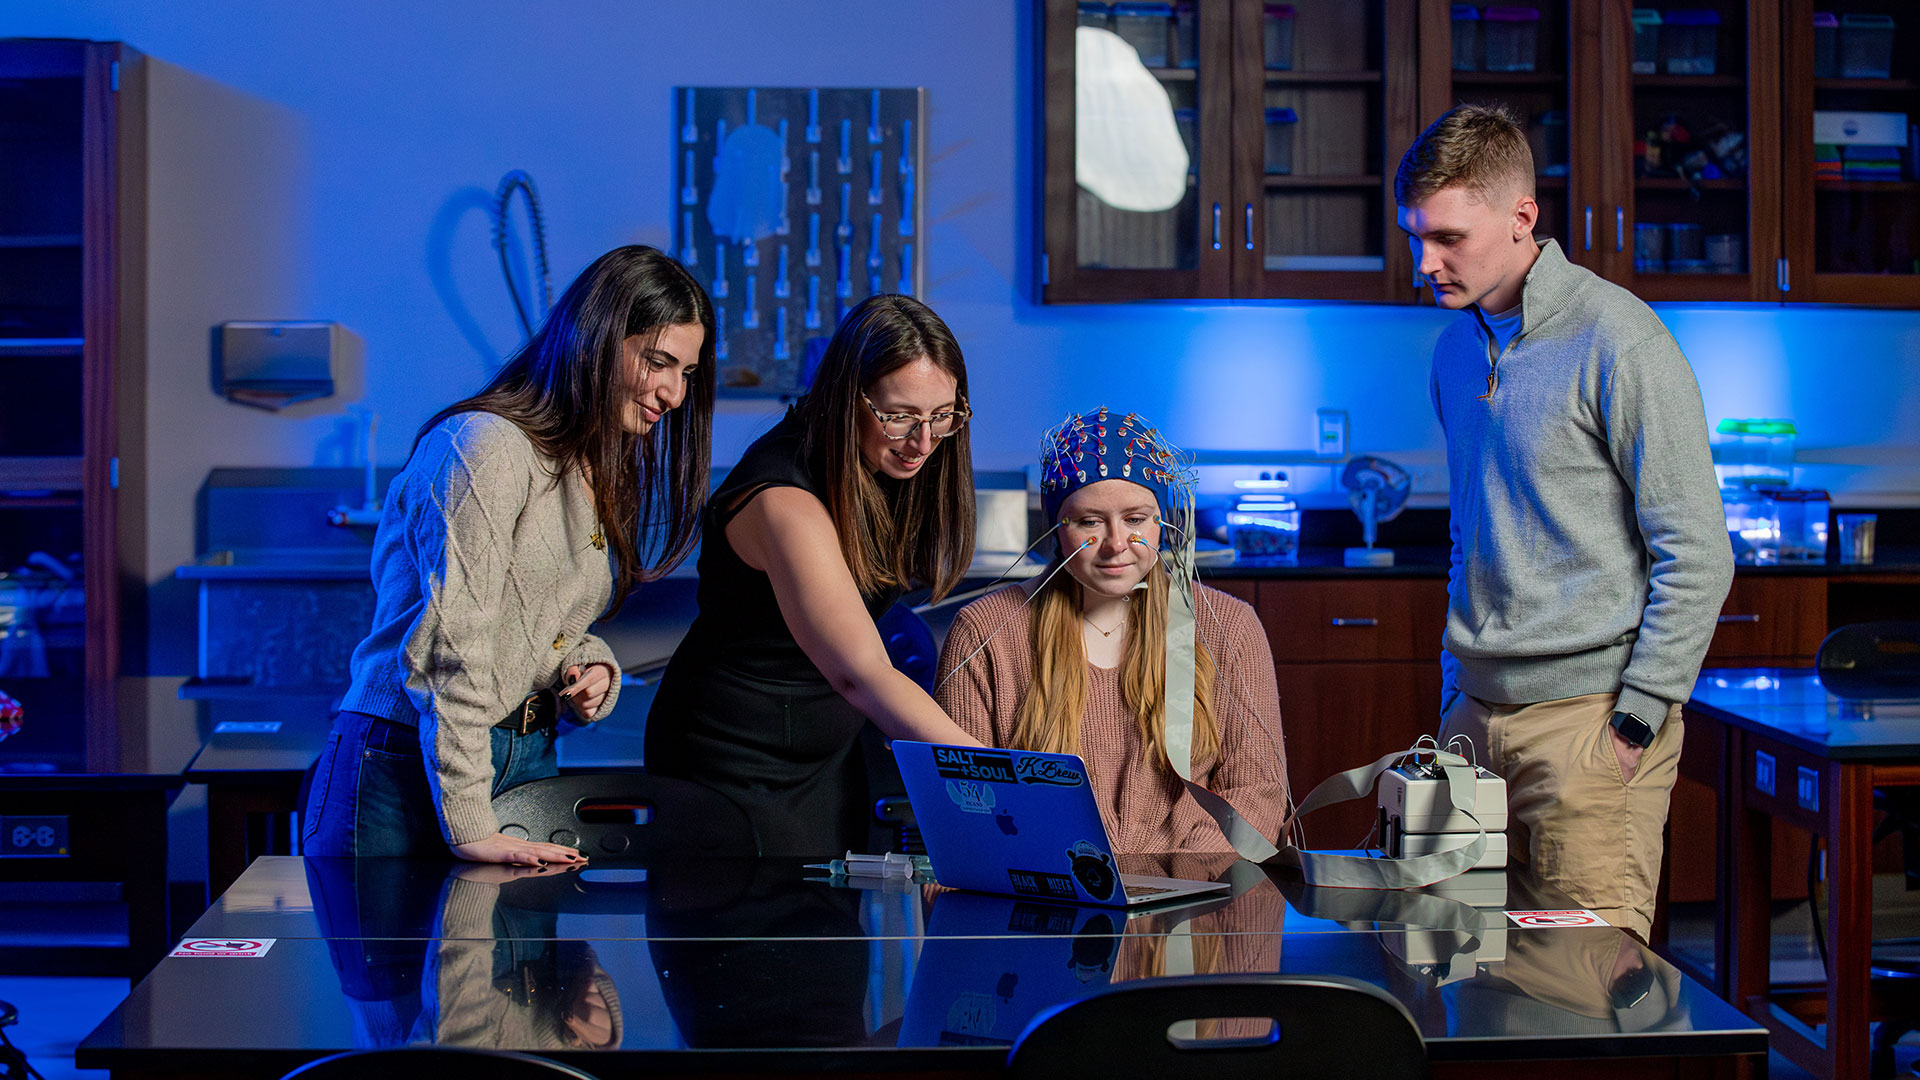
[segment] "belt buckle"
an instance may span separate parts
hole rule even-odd
[[[543,689],[527,696],[521,704],[518,725],[515,732],[523,736],[542,729],[549,725],[542,720],[543,705],[550,709],[554,706],[553,691]]]

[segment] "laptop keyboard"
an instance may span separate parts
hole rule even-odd
[[[1175,892],[1172,888],[1135,884],[1125,884],[1125,895],[1129,897],[1145,897]]]

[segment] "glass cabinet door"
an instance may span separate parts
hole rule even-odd
[[[1405,300],[1409,293],[1392,285],[1411,280],[1411,257],[1393,224],[1392,171],[1418,127],[1417,10],[1413,0],[1296,0],[1288,4],[1241,0],[1235,12],[1233,56],[1235,70],[1234,169],[1239,187],[1229,232],[1240,257],[1236,277],[1241,295],[1263,297]]]
[[[1671,7],[1633,7],[1617,2],[1600,4],[1608,64],[1615,78],[1623,68],[1630,94],[1607,96],[1607,105],[1624,104],[1608,117],[1615,197],[1594,212],[1593,244],[1609,248],[1614,258],[1608,276],[1647,300],[1774,299],[1773,263],[1778,253],[1778,188],[1772,179],[1777,160],[1771,111],[1778,98],[1771,0],[1677,0]]]
[[[1231,288],[1230,257],[1224,234],[1229,189],[1227,130],[1231,85],[1225,66],[1231,0],[1147,3],[1046,0],[1043,10],[1045,153],[1044,176],[1044,247],[1040,272],[1044,301],[1225,297]]]
[[[1787,0],[1782,11],[1786,114],[1782,125],[1785,144],[1789,299],[1920,306],[1920,6],[1901,0]]]

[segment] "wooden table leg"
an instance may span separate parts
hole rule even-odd
[[[208,783],[207,789],[208,848],[209,870],[209,900],[217,899],[245,870],[249,860],[246,841],[249,800],[226,784]]]
[[[1828,824],[1828,965],[1826,1050],[1832,1077],[1866,1077],[1869,1055],[1870,960],[1872,945],[1872,766],[1832,764],[1828,768],[1824,794]]]
[[[1729,789],[1725,792],[1729,822],[1721,892],[1716,902],[1720,915],[1718,922],[1721,938],[1716,947],[1728,956],[1723,984],[1728,1001],[1757,1020],[1764,1020],[1765,999],[1770,983],[1771,884],[1772,868],[1770,815],[1750,807],[1745,794],[1752,781],[1752,753],[1746,738],[1736,731],[1729,735],[1732,760],[1728,769]]]

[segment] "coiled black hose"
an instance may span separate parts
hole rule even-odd
[[[539,317],[544,318],[552,303],[551,287],[543,220],[537,196],[530,175],[523,170],[516,169],[503,176],[494,195],[493,243],[498,253],[504,278],[518,318],[527,336],[531,337],[535,321],[529,317],[515,282],[508,256],[508,214],[509,202],[515,190],[523,191],[527,207],[530,229],[530,240],[540,308]]]

